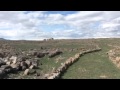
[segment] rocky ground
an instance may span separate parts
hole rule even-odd
[[[24,71],[23,75],[21,75],[20,79],[23,76],[28,75],[35,74],[36,78],[38,78],[36,77],[41,75],[39,74],[41,73],[36,72],[36,69],[39,69],[39,66],[43,64],[39,62],[39,58],[41,58],[47,55],[48,55],[49,58],[51,58],[62,53],[63,52],[57,49],[53,50],[38,50],[34,49],[27,51],[21,52],[17,52],[12,46],[5,44],[1,44],[0,49],[0,79],[9,78],[9,76],[8,75],[12,73],[16,74],[21,71]],[[42,77],[38,77],[40,78]]]

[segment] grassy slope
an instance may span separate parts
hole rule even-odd
[[[116,68],[116,66],[109,60],[107,55],[106,52],[112,48],[110,47],[109,47],[106,45],[110,43],[111,44],[117,43],[118,46],[120,44],[118,39],[114,39],[116,40],[100,40],[97,42],[102,49],[103,50],[99,52],[91,53],[87,54],[79,59],[79,61],[72,65],[62,77],[62,78],[67,79],[93,79],[102,78],[99,76],[106,76],[106,78],[120,78],[120,69]]]
[[[20,43],[20,42],[15,43],[17,42],[11,43],[10,41],[10,45],[14,46],[15,48],[19,50],[19,49],[24,50],[35,49],[33,48],[39,49],[42,47],[40,46],[47,48],[58,48],[62,49],[64,53],[61,55],[62,58],[63,56],[63,60],[60,60],[57,64],[56,62],[56,58],[60,57],[60,56],[60,55],[50,59],[46,56],[45,57],[40,59],[40,63],[41,61],[43,65],[39,67],[41,68],[37,70],[37,71],[41,73],[48,73],[52,71],[52,67],[56,67],[55,68],[59,67],[61,63],[68,59],[70,57],[75,55],[73,54],[80,52],[80,50],[75,50],[78,49],[79,49],[83,47],[86,48],[94,48],[94,45],[91,45],[91,41],[92,41],[92,43],[98,44],[102,49],[102,51],[93,53],[86,54],[86,55],[81,57],[77,62],[72,65],[62,77],[62,78],[67,79],[71,78],[69,79],[76,78],[74,79],[81,78],[100,78],[100,76],[106,76],[106,78],[120,78],[120,70],[109,60],[107,55],[106,52],[114,48],[107,45],[109,44],[116,45],[120,46],[120,39],[97,39],[99,40],[63,40],[59,41],[43,42],[24,42]],[[11,76],[17,77],[19,76],[15,74],[11,74]],[[72,48],[75,49],[74,51],[70,52],[68,51]],[[31,78],[34,76],[28,76],[24,78]],[[21,73],[23,73],[22,71]]]
[[[20,50],[24,50],[35,49],[33,48],[38,49],[42,48],[40,47],[47,48],[52,48],[50,49],[54,48],[58,48],[62,49],[63,53],[63,54],[57,56],[50,59],[48,59],[48,56],[44,56],[46,57],[40,59],[40,62],[44,65],[42,65],[39,67],[41,68],[36,71],[38,72],[46,74],[44,73],[50,73],[52,71],[53,67],[58,68],[61,64],[63,62],[69,58],[70,57],[75,55],[73,54],[75,54],[80,50],[75,50],[71,52],[68,51],[72,48],[74,49],[78,48],[79,49],[81,47],[85,47],[85,45],[80,45],[79,43],[75,43],[71,41],[58,41],[60,42],[56,41],[52,41],[54,42],[35,42],[33,43],[29,42],[19,43],[21,42],[15,43],[17,42],[11,43],[10,44],[10,45],[15,47],[15,48],[19,50],[20,48]],[[59,57],[61,56],[63,59],[61,60],[57,63],[56,64],[56,59]],[[17,77],[20,75],[12,74],[9,76],[13,77]],[[28,76],[26,77],[24,78],[32,78]],[[22,72],[18,74],[23,74],[23,72]],[[87,49],[87,46],[86,47]]]

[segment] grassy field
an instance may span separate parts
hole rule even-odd
[[[105,53],[114,48],[114,46],[120,46],[120,39],[115,38],[117,39],[115,39],[85,39],[79,40],[81,39],[75,40],[61,40],[45,41],[47,42],[41,41],[6,41],[2,42],[3,44],[6,43],[10,45],[16,49],[16,51],[27,51],[31,49],[36,49],[41,50],[41,46],[44,50],[49,49],[55,49],[57,48],[63,51],[63,54],[56,56],[50,59],[46,56],[42,58],[39,59],[40,63],[42,63],[43,64],[39,66],[40,68],[36,71],[42,74],[46,74],[51,72],[53,68],[57,68],[62,64],[60,63],[64,62],[70,57],[74,56],[74,55],[82,50],[82,48],[87,49],[85,50],[95,48],[97,44],[101,49],[102,47],[102,51],[85,54],[84,56],[80,57],[80,59],[68,68],[68,70],[62,75],[61,79],[90,79],[107,78],[112,78],[112,79],[116,78],[120,78],[120,69],[117,68],[109,59],[107,54]],[[17,74],[11,74],[8,76],[15,77],[20,77],[18,76],[24,72],[21,72]],[[33,78],[33,76],[26,76],[23,78]]]
[[[61,78],[66,79],[96,79],[107,78],[109,79],[120,78],[120,69],[117,68],[109,59],[107,54],[105,53],[107,52],[111,49],[114,48],[107,45],[110,44],[114,46],[114,45],[118,45],[119,47],[120,43],[120,39],[98,39],[100,40],[95,40],[96,42],[99,46],[100,47],[102,48],[102,51],[98,52],[91,53],[87,54],[86,55],[82,57],[67,70]]]

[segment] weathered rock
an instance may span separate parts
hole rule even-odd
[[[14,71],[19,71],[20,69],[20,65],[16,64],[11,64],[11,68],[12,67]]]
[[[7,60],[5,57],[4,62],[8,62],[8,58]]]
[[[29,58],[28,57],[24,55],[20,55],[20,57],[19,55],[17,61],[25,61]]]
[[[116,61],[120,61],[120,57],[116,57]]]
[[[35,69],[35,67],[36,66],[32,65],[28,68],[33,69]]]
[[[26,60],[25,62],[28,66],[29,68],[31,66],[32,62],[30,60]]]
[[[16,64],[19,65],[22,63],[18,61]]]
[[[7,73],[13,73],[13,69],[12,68],[8,68],[4,70],[6,74]]]
[[[7,65],[2,65],[1,68],[8,69],[9,68],[13,68],[11,66]]]
[[[40,73],[36,73],[36,76],[40,76]]]
[[[40,58],[44,57],[46,55],[43,53],[39,53],[41,52],[37,53],[37,57]]]
[[[7,64],[5,62],[0,60],[0,66]]]
[[[49,58],[53,57],[62,53],[62,51],[56,50],[57,51],[53,51],[49,52],[48,57],[49,55]]]
[[[0,70],[5,70],[5,68],[0,68]]]
[[[27,69],[25,70],[23,75],[35,74],[36,72],[36,70],[31,69]]]
[[[37,68],[39,64],[39,61],[38,60],[34,60],[33,62],[32,60],[32,66],[33,64],[35,68]]]
[[[17,57],[16,56],[12,56],[9,60],[14,64],[16,64],[17,60]]]
[[[29,73],[29,69],[27,69],[25,70],[23,75],[28,75]]]
[[[4,70],[0,70],[0,79],[2,79],[4,77],[5,73],[5,71]]]
[[[49,51],[42,51],[42,53],[46,55],[49,54]]]
[[[7,61],[6,64],[9,65],[11,64],[11,61]]]
[[[20,64],[21,67],[24,66],[28,67],[27,63],[24,61],[23,60]]]
[[[0,61],[4,61],[4,58],[0,58]]]
[[[4,53],[2,52],[0,52],[0,57],[3,58],[4,57]]]
[[[27,66],[22,66],[22,70],[26,70],[27,68]]]
[[[39,53],[36,51],[35,51],[31,54],[34,56],[35,56]]]
[[[49,74],[45,74],[44,76],[45,78],[49,77]]]

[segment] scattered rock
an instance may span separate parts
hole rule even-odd
[[[39,64],[38,60],[34,60],[33,62],[32,60],[32,65],[34,65],[34,68],[37,68]]]
[[[2,65],[1,68],[8,69],[12,67],[8,65]]]
[[[0,57],[3,58],[4,57],[4,53],[2,52],[0,52]]]
[[[11,64],[11,61],[7,61],[6,64],[9,65]]]
[[[13,69],[12,68],[8,68],[4,70],[6,74],[7,73],[8,75],[8,73],[12,73],[13,71]]]
[[[48,56],[50,57],[48,58],[51,58],[62,53],[62,51],[57,50],[49,52]]]
[[[28,75],[29,73],[29,69],[27,69],[25,70],[23,75]]]
[[[20,65],[15,64],[11,64],[11,66],[14,70],[15,71],[19,71],[20,69]]]
[[[22,70],[26,70],[27,68],[27,66],[22,66]]]
[[[36,76],[40,76],[40,73],[36,73]]]
[[[27,69],[25,70],[23,75],[35,74],[36,72],[36,70],[31,69]]]
[[[15,64],[17,61],[17,57],[16,56],[12,56],[10,59],[12,62],[13,63]]]
[[[37,57],[40,58],[44,57],[46,55],[43,53],[39,53],[41,52],[37,53]]]
[[[36,66],[32,65],[28,68],[33,69],[35,69],[35,67]]]
[[[27,63],[24,61],[23,60],[20,64],[21,67],[25,66],[28,67]]]
[[[27,60],[25,62],[28,66],[29,68],[32,63],[31,61]]]
[[[2,79],[4,77],[5,73],[5,71],[4,70],[0,70],[0,79]]]
[[[0,66],[7,64],[5,62],[0,60]]]
[[[30,58],[26,57],[28,56],[23,55],[19,55],[17,60],[20,61],[25,61]]]

